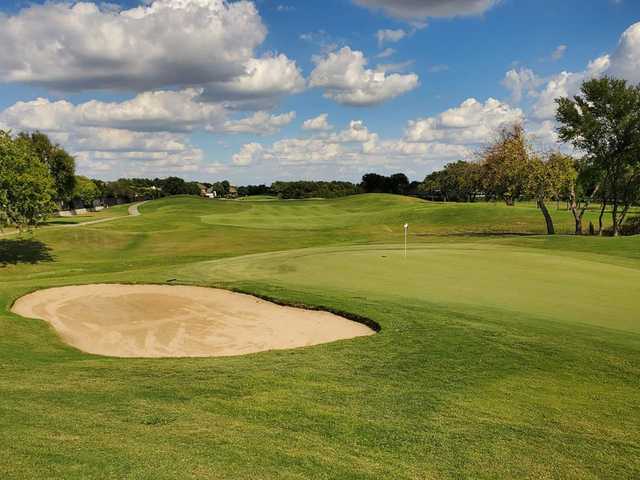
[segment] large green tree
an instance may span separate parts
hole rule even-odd
[[[552,198],[558,198],[569,191],[574,184],[577,173],[574,167],[574,163],[572,158],[558,153],[553,153],[545,158],[536,154],[531,155],[527,161],[527,169],[525,193],[529,197],[533,198],[544,217],[547,229],[549,235],[555,234],[555,229],[552,218],[546,204],[546,200]]]
[[[557,100],[558,106],[556,117],[560,124],[559,135],[563,141],[572,143],[577,149],[585,153],[584,161],[599,172],[601,179],[600,187],[603,213],[608,204],[611,205],[613,234],[618,235],[622,224],[630,208],[640,197],[640,87],[627,84],[625,80],[604,77],[587,81],[582,85],[580,93],[572,98],[561,98]]]
[[[554,224],[546,203],[548,199],[567,198],[577,175],[572,158],[558,153],[542,154],[536,151],[527,137],[522,126],[518,124],[502,130],[497,139],[482,152],[481,164],[483,171],[485,194],[490,197],[502,199],[509,205],[513,205],[515,201],[521,198],[533,199],[542,213],[546,224],[548,234],[555,234]]]
[[[100,188],[91,180],[86,177],[80,176],[76,176],[75,185],[72,195],[72,199],[78,199],[86,206],[91,207],[96,199],[100,198],[101,192]]]
[[[56,192],[55,199],[59,201],[67,201],[71,199],[75,185],[75,161],[73,157],[60,146],[52,143],[46,134],[39,132],[21,133],[18,137],[31,143],[32,148],[36,153],[41,161],[48,167],[50,173],[53,178]]]
[[[420,187],[420,192],[432,198],[440,198],[445,201],[473,202],[482,190],[482,167],[479,163],[460,160],[456,162],[445,165],[444,169],[429,174],[422,183]]]
[[[4,227],[10,224],[22,229],[36,225],[44,220],[55,208],[54,200],[55,192],[54,182],[47,166],[40,159],[31,142],[23,137],[13,138],[8,132],[0,131],[0,227]]]
[[[531,147],[526,137],[523,126],[518,123],[502,130],[495,141],[486,147],[481,154],[481,162],[483,166],[483,185],[485,193],[492,198],[503,200],[508,205],[512,205],[523,196],[527,187],[528,177],[528,165],[531,155]]]

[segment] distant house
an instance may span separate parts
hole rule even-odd
[[[227,197],[230,198],[237,198],[238,196],[238,190],[236,186],[229,186]]]
[[[207,198],[214,199],[212,198],[217,198],[217,193],[213,188],[212,186],[208,186],[203,184],[198,184],[198,185],[200,189],[200,196]]]

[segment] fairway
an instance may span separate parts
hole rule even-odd
[[[140,215],[70,228],[45,227],[28,236],[1,238],[0,310],[0,470],[2,478],[135,479],[209,478],[302,479],[616,478],[633,479],[640,475],[640,238],[545,237],[541,214],[531,205],[429,203],[412,198],[373,194],[332,200],[280,201],[275,199],[216,201],[185,197],[167,198],[140,205]],[[220,287],[299,307],[306,306],[372,321],[381,327],[377,334],[298,348],[272,350],[219,358],[112,358],[85,353],[67,344],[49,323],[11,313],[12,303],[31,292],[57,287],[89,284],[160,285],[164,288]],[[109,302],[96,297],[72,307],[74,319],[97,317]],[[552,210],[556,223],[570,231],[572,220],[569,211]],[[158,319],[171,313],[153,296],[149,310]],[[410,223],[408,256],[404,258],[402,223]],[[207,301],[178,306],[194,312]]]

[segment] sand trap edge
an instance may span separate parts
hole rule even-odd
[[[268,295],[252,293],[251,291],[239,288],[217,287],[205,287],[208,288],[217,288],[228,291],[247,295],[273,303],[280,306],[304,309],[305,310],[327,312],[367,326],[377,334],[382,331],[382,327],[375,321],[366,317],[355,314],[330,307],[318,305],[310,305],[303,303],[282,300]]]

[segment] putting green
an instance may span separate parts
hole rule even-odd
[[[550,254],[541,250],[475,243],[471,244],[439,244],[410,248],[407,259],[399,246],[351,247],[324,249],[311,249],[255,255],[204,263],[187,268],[181,273],[192,279],[224,278],[228,281],[252,280],[290,288],[305,287],[346,296],[367,295],[380,298],[403,297],[450,305],[453,309],[468,306],[512,311],[516,319],[519,312],[549,320],[582,323],[640,333],[640,319],[637,314],[637,300],[640,296],[640,270],[601,262],[597,260]]]

